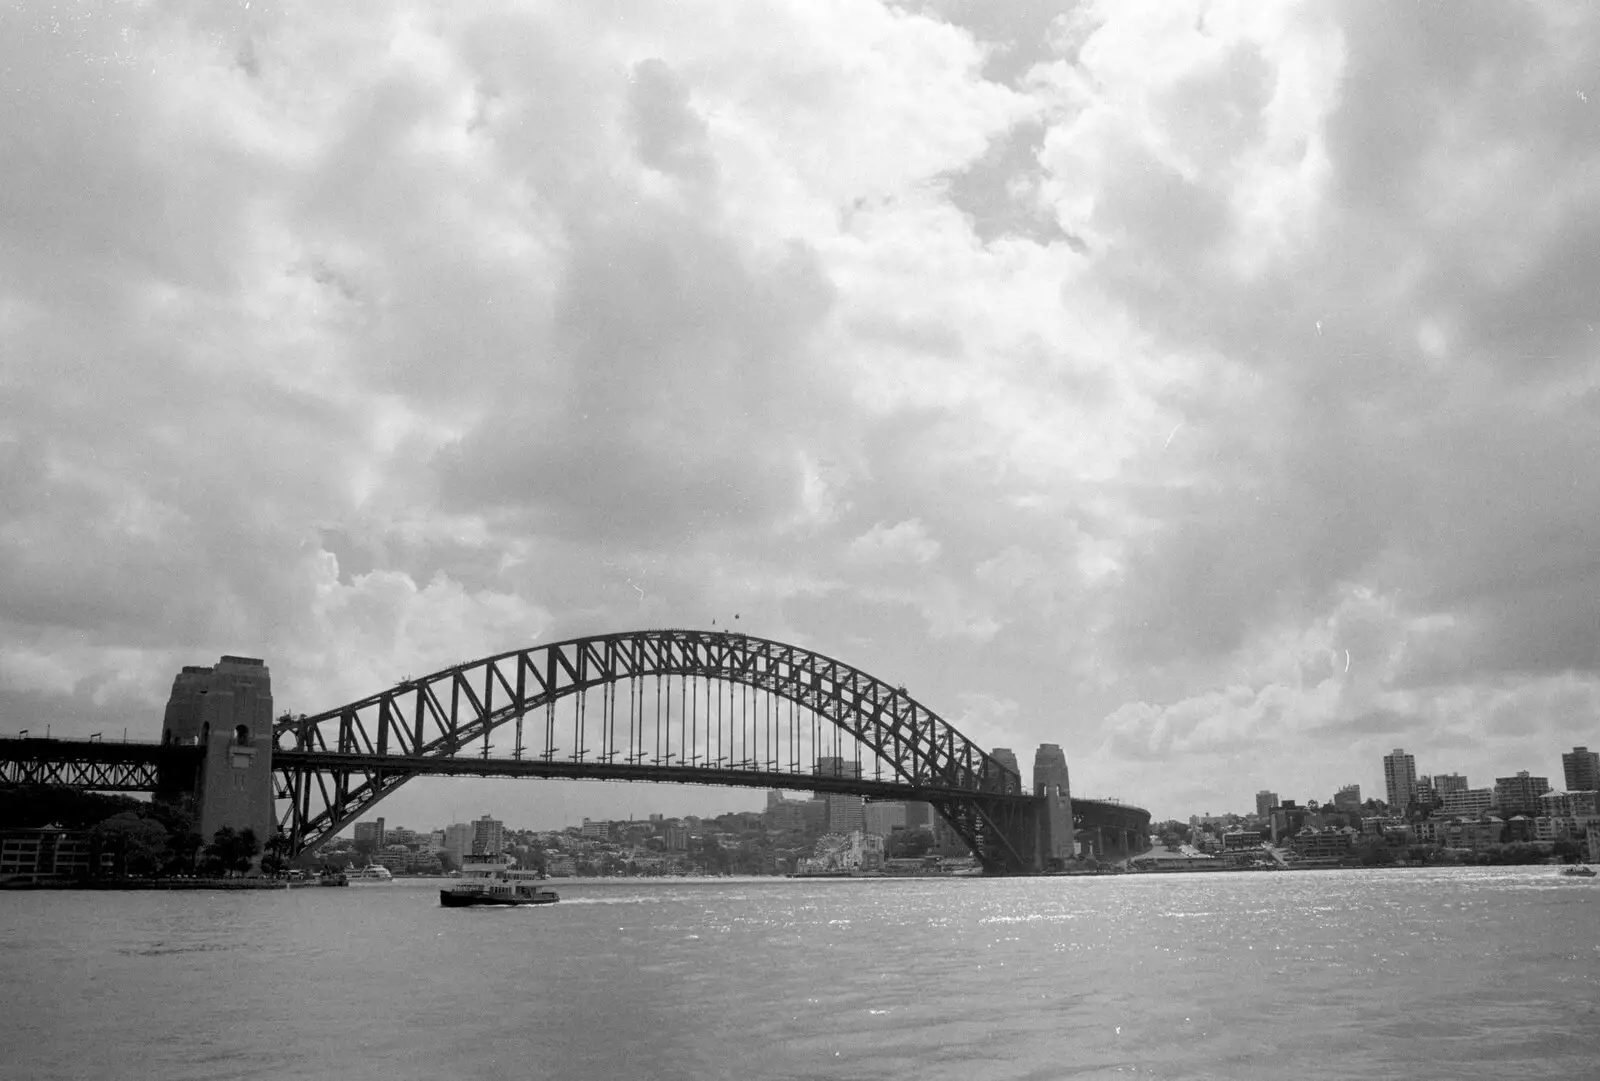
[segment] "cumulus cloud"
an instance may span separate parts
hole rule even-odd
[[[286,707],[316,710],[435,665],[560,634],[725,620],[849,659],[1015,747],[1063,743],[1080,785],[1177,811],[1241,804],[1262,785],[1323,797],[1342,780],[1375,785],[1383,746],[1403,739],[1428,768],[1549,772],[1596,702],[1600,413],[1593,294],[1600,154],[1592,63],[1600,23],[1584,6],[1158,5],[771,0],[765,3],[526,7],[125,7],[106,15],[21,4],[0,12],[0,146],[0,727],[153,725],[175,668],[234,651],[266,656]]]

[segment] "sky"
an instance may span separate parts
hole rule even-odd
[[[1600,112],[1600,18],[1587,3],[1162,4],[836,0],[541,3],[24,3],[0,8],[0,733],[155,737],[174,674],[230,652],[267,660],[278,710],[314,713],[461,660],[586,633],[728,624],[840,658],[900,686],[985,747],[1064,746],[1076,794],[1120,797],[1166,817],[1250,809],[1257,789],[1322,800],[1346,782],[1382,796],[1382,755],[1403,745],[1424,772],[1560,774],[1561,751],[1600,744]],[[480,814],[544,828],[600,817],[754,808],[760,792],[642,785],[474,780],[413,782],[381,806],[390,821],[425,827]]]

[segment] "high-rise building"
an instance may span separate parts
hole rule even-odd
[[[1434,793],[1441,799],[1454,792],[1465,791],[1469,788],[1468,780],[1465,775],[1450,773],[1452,774],[1436,774],[1433,778]]]
[[[385,848],[388,842],[388,832],[386,828],[384,817],[380,816],[374,821],[363,821],[355,823],[354,832],[354,839],[356,843],[369,842],[375,850]]]
[[[1414,788],[1413,799],[1415,805],[1424,809],[1431,810],[1436,802],[1436,794],[1433,782],[1433,778],[1429,775],[1423,775],[1418,778]]]
[[[815,776],[824,777],[858,778],[862,775],[860,763],[840,757],[832,756],[817,757],[814,773]]]
[[[1520,771],[1514,776],[1497,778],[1494,791],[1495,806],[1502,812],[1501,818],[1519,814],[1531,817],[1538,815],[1540,808],[1539,797],[1550,790],[1548,778],[1531,776],[1527,771]]]
[[[827,794],[825,798],[827,810],[827,833],[847,833],[854,830],[862,829],[866,802],[863,797],[843,794]]]
[[[782,799],[781,794],[775,792],[769,793],[769,800],[765,811],[762,816],[762,824],[766,830],[774,832],[803,831],[806,827],[805,809],[808,801]],[[780,797],[775,801],[770,798],[773,794]]]
[[[1271,815],[1273,808],[1278,806],[1280,801],[1277,793],[1269,790],[1262,790],[1255,793],[1256,815],[1265,818]]]
[[[1393,753],[1384,757],[1384,773],[1388,806],[1394,811],[1404,811],[1413,800],[1416,775],[1414,756],[1407,754],[1400,748],[1396,748]]]
[[[1593,791],[1600,788],[1600,752],[1589,751],[1586,746],[1575,746],[1572,752],[1563,754],[1562,758],[1565,786],[1568,791]]]
[[[1359,784],[1342,785],[1335,794],[1332,801],[1335,808],[1342,812],[1351,813],[1359,811],[1361,806],[1361,793]]]
[[[1443,796],[1443,813],[1447,816],[1476,817],[1487,812],[1494,803],[1494,790],[1487,788],[1478,789],[1457,789]]]
[[[905,804],[906,810],[906,824],[908,828],[917,828],[925,826],[931,826],[935,816],[931,805],[923,801],[909,801]]]
[[[455,863],[459,865],[472,850],[475,830],[471,823],[455,823],[447,826],[444,832],[443,850],[448,853]]]
[[[486,814],[473,823],[472,855],[499,855],[503,850],[503,837],[504,829],[503,822],[493,819]]]
[[[863,828],[866,833],[882,837],[888,837],[894,829],[906,826],[906,805],[900,802],[888,801],[877,801],[866,804],[863,811]]]

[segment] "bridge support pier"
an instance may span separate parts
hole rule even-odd
[[[197,833],[208,842],[222,827],[251,831],[262,846],[276,833],[272,768],[273,726],[270,672],[259,659],[224,656],[215,667],[185,666],[175,679],[163,721],[163,745],[199,747],[202,756],[198,770],[191,778],[174,778],[169,797],[192,799]]]

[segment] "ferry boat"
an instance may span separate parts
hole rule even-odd
[[[348,878],[352,881],[374,881],[389,882],[394,878],[388,869],[380,865],[373,864],[364,868],[350,872]]]
[[[538,884],[542,876],[537,871],[516,869],[516,860],[507,854],[495,855],[473,855],[464,858],[460,877],[448,887],[440,890],[440,902],[443,907],[505,906],[552,904],[560,900],[556,892]]]

